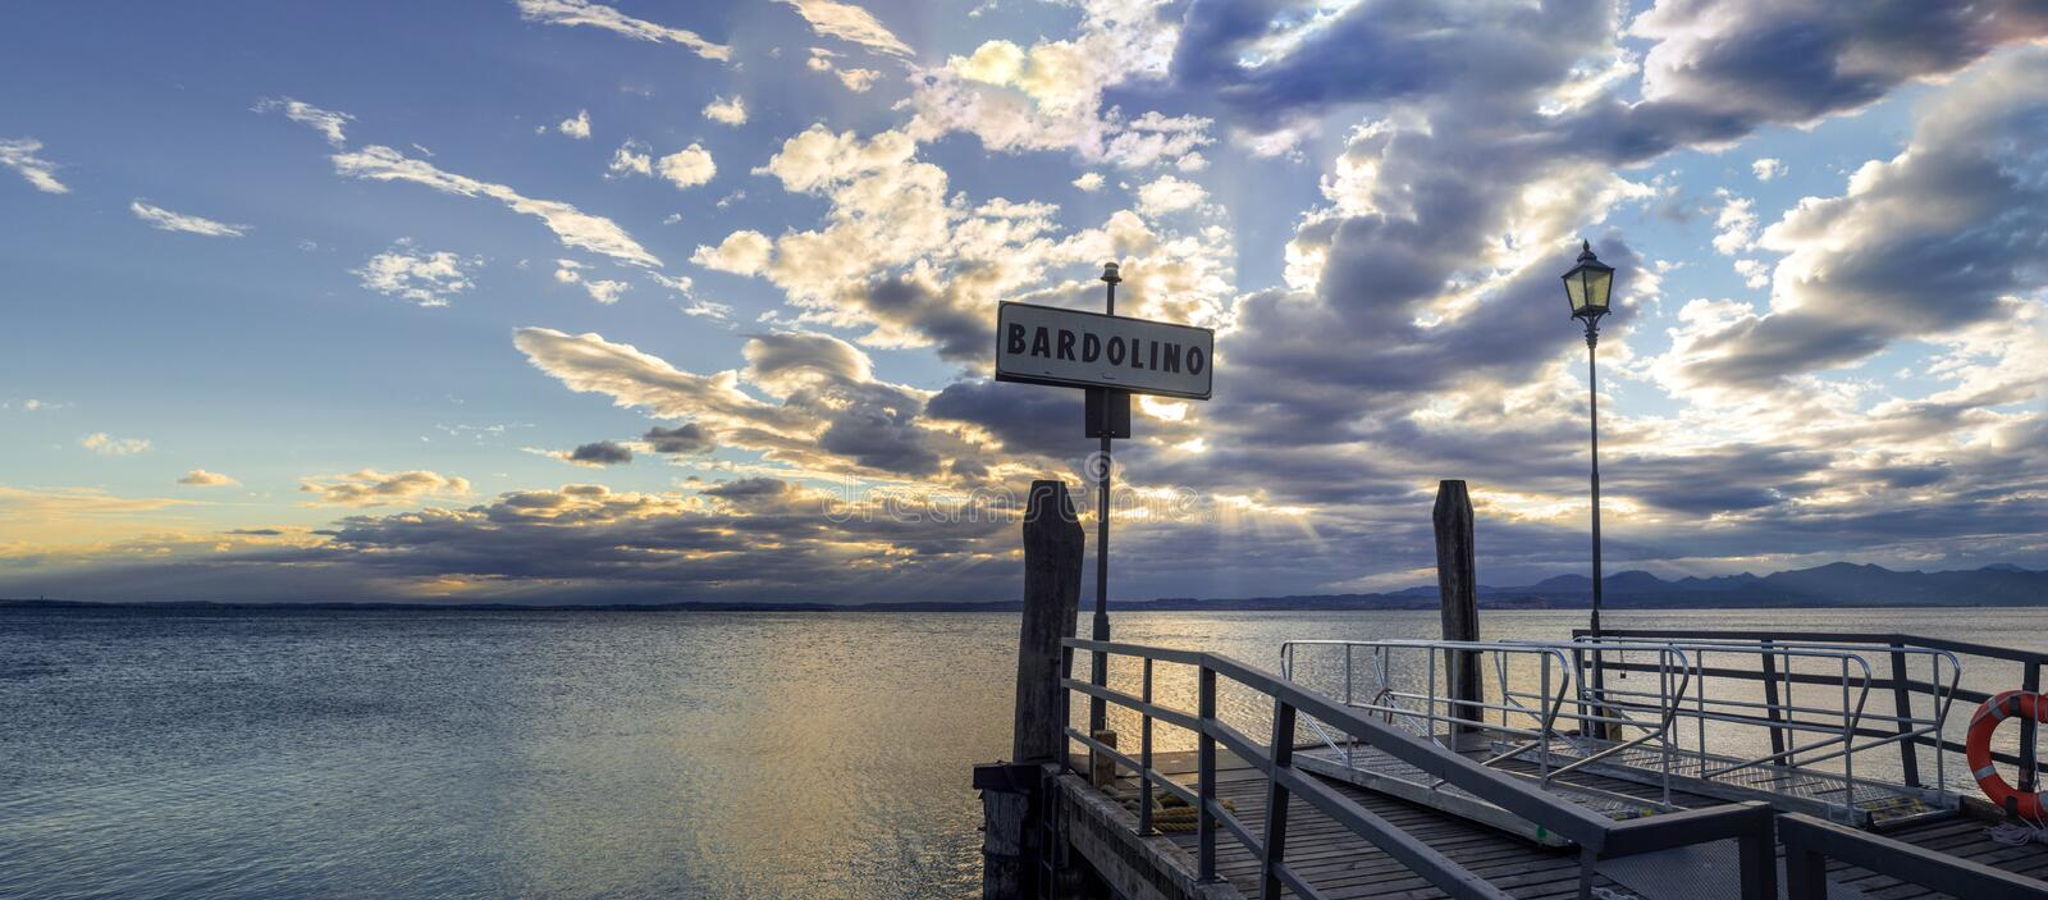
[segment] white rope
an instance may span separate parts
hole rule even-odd
[[[2007,846],[2023,846],[2036,841],[2048,843],[2048,829],[2038,824],[2020,821],[2010,821],[1986,828],[1982,831],[1988,839],[1996,843]]]

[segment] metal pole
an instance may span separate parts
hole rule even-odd
[[[1598,464],[1598,425],[1596,368],[1597,318],[1587,318],[1585,335],[1589,351],[1588,357],[1591,449],[1591,508],[1592,600],[1590,626],[1596,645],[1593,661],[1593,677],[1595,694],[1604,701],[1604,672],[1601,654],[1597,648],[1602,632],[1600,616],[1603,602],[1603,582],[1600,509],[1600,484]]]
[[[1109,641],[1110,627],[1106,609],[1107,599],[1111,492],[1112,444],[1111,432],[1113,419],[1111,398],[1106,387],[1099,408],[1100,412],[1099,485],[1096,591],[1092,636],[1096,641]],[[1104,730],[1106,714],[1104,701],[1098,697],[1090,700],[1090,733]],[[1107,686],[1107,655],[1099,652],[1094,655],[1091,683],[1097,686]],[[1115,308],[1115,288],[1120,279],[1111,267],[1102,275],[1107,287],[1106,313],[1113,316]]]

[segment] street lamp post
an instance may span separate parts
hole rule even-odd
[[[1101,391],[1100,418],[1094,425],[1100,429],[1100,448],[1094,461],[1098,482],[1098,537],[1096,551],[1096,592],[1091,634],[1093,640],[1105,642],[1110,639],[1111,631],[1107,610],[1108,573],[1111,503],[1112,453],[1116,398],[1108,389],[1092,389]],[[1117,262],[1107,262],[1100,278],[1106,285],[1106,315],[1115,316],[1115,290],[1121,279]],[[1090,736],[1094,737],[1106,727],[1106,705],[1102,697],[1091,697],[1089,721]],[[1104,688],[1107,683],[1107,654],[1099,651],[1092,654],[1091,685]]]
[[[1598,432],[1596,362],[1599,319],[1609,312],[1615,270],[1599,261],[1587,241],[1582,241],[1582,251],[1574,268],[1562,276],[1570,305],[1572,317],[1582,322],[1588,351],[1591,468],[1590,473],[1592,580],[1590,629],[1596,643],[1602,634],[1601,621],[1603,586],[1598,455]],[[1595,696],[1604,697],[1604,676],[1598,649],[1594,652],[1593,675]]]

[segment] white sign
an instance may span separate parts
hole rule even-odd
[[[996,380],[1065,386],[1113,388],[1137,393],[1205,400],[1211,397],[1214,331],[1210,329],[1005,301],[998,309]]]

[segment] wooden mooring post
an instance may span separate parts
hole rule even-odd
[[[981,791],[984,807],[984,897],[996,900],[1063,894],[1060,882],[1071,879],[1057,864],[1063,853],[1054,845],[1052,804],[1044,788],[1048,767],[1057,773],[1066,749],[1066,698],[1061,683],[1070,665],[1060,641],[1075,636],[1085,538],[1064,483],[1054,480],[1033,481],[1022,526],[1025,577],[1016,684],[1012,762],[976,766],[973,785]]]
[[[1476,555],[1474,537],[1474,514],[1465,480],[1441,480],[1433,512],[1433,516],[1441,608],[1442,639],[1452,641],[1479,641],[1480,635],[1476,593]],[[1445,682],[1449,698],[1456,704],[1455,713],[1461,719],[1478,721],[1484,714],[1480,661],[1476,653],[1451,650],[1445,657]],[[1469,726],[1460,726],[1459,732],[1473,731]]]

